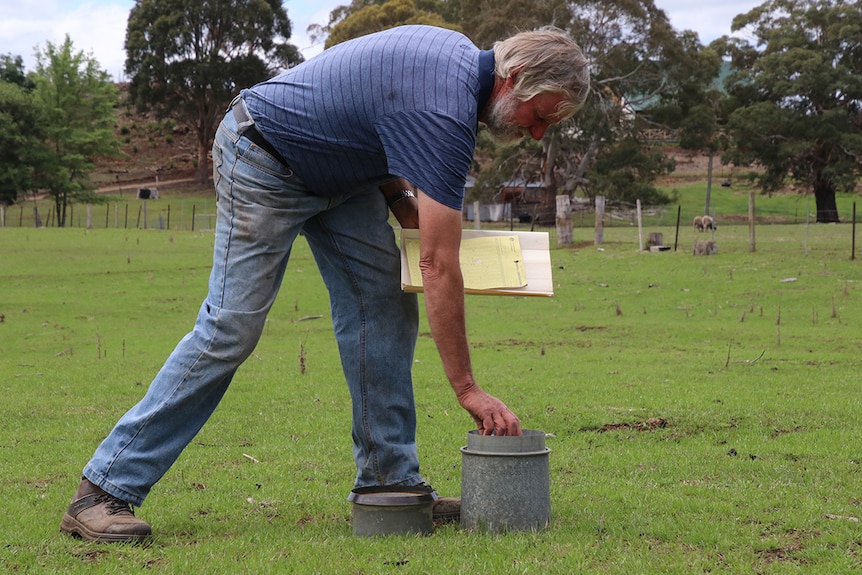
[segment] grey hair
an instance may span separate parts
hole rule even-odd
[[[549,26],[530,31],[521,32],[507,39],[496,42],[493,46],[495,58],[495,74],[504,80],[514,71],[517,75],[517,81],[512,91],[513,95],[524,101],[543,93],[562,93],[566,97],[557,110],[565,117],[569,117],[576,113],[583,106],[589,92],[590,80],[589,63],[582,50],[566,32],[553,26]]]

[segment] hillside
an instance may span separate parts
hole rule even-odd
[[[128,84],[119,84],[120,102],[116,110],[116,134],[121,143],[122,158],[104,159],[97,162],[93,179],[95,184],[102,189],[120,185],[151,183],[155,181],[182,180],[194,177],[196,154],[196,136],[188,127],[179,125],[174,121],[167,119],[158,119],[154,113],[140,114],[129,101]]]
[[[129,101],[128,84],[119,84],[120,102],[116,110],[116,132],[121,144],[122,158],[101,161],[97,163],[94,181],[99,188],[107,191],[112,187],[146,183],[193,179],[196,156],[196,138],[194,132],[170,119],[158,119],[154,113],[140,114]],[[665,146],[664,151],[676,160],[676,172],[657,183],[670,186],[680,183],[707,179],[707,156],[682,150],[674,146]],[[714,168],[714,182],[720,182],[728,168],[723,168],[716,157]]]

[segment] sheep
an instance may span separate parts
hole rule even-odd
[[[702,220],[703,230],[715,230],[717,227],[712,217],[707,215],[703,215]]]
[[[695,231],[704,231],[703,217],[701,216],[696,216],[693,221],[693,226]]]

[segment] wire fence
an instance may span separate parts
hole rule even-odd
[[[198,198],[167,198],[163,196],[159,199],[119,198],[96,204],[71,204],[67,207],[65,227],[93,229],[125,229],[191,231],[208,231],[216,229],[216,207],[214,199]],[[45,228],[60,227],[53,202],[47,199],[26,201],[12,206],[0,206],[0,227]],[[555,232],[554,214],[537,215],[534,211],[529,217],[518,217],[513,220],[507,216],[488,218],[486,205],[481,210],[480,226],[487,228]],[[621,227],[637,225],[637,213],[634,205],[618,204],[608,204],[605,219],[605,227]],[[675,207],[661,206],[647,206],[642,208],[642,218],[648,225],[669,225],[669,218],[675,218]],[[576,203],[572,213],[573,225],[579,228],[595,226],[595,208]],[[467,208],[464,215],[464,227],[475,227],[472,211]]]
[[[215,229],[216,217],[216,208],[214,199],[178,199],[166,200],[152,199],[146,200],[136,199],[106,201],[99,204],[70,204],[66,210],[64,227],[95,229],[131,229],[187,231],[206,231]],[[54,204],[49,199],[27,201],[13,206],[0,206],[0,228],[7,227],[48,228],[61,226]]]
[[[93,229],[123,229],[189,231],[213,231],[216,224],[216,198],[199,193],[195,194],[163,194],[161,198],[111,197],[99,204],[71,204],[67,207],[65,227]],[[476,221],[476,203],[465,204],[463,228],[474,228],[548,232],[553,245],[557,242],[555,207],[547,208],[543,211],[534,207],[528,211],[511,204],[483,204],[479,206],[479,222]],[[60,227],[54,204],[50,197],[27,200],[11,206],[0,205],[0,228],[43,228]],[[795,200],[778,203],[758,202],[756,214],[756,223],[804,223],[814,221],[813,202],[801,195]],[[687,205],[641,206],[640,223],[645,228],[675,227],[678,219],[681,230],[691,228],[694,216],[703,215],[703,208]],[[605,228],[638,227],[638,212],[636,204],[608,201],[601,224]],[[593,228],[597,226],[595,203],[581,199],[573,199],[571,205],[571,218],[574,229]],[[718,225],[747,224],[747,214],[720,214],[714,214]],[[842,198],[838,205],[841,221],[852,221],[855,198]]]

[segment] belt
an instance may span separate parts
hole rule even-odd
[[[248,112],[245,102],[237,95],[231,103],[230,108],[238,125],[238,134],[245,137],[279,161],[285,168],[290,169],[289,163],[285,159],[277,150],[259,131],[256,127],[253,120]]]

